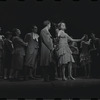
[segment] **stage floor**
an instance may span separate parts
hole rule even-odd
[[[100,98],[100,79],[84,79],[76,78],[76,80],[73,80],[61,81],[61,79],[55,80],[57,81],[43,82],[43,79],[32,80],[24,81],[17,81],[17,82],[15,81],[11,82],[7,80],[0,80],[0,98],[73,98],[71,97],[76,98]]]

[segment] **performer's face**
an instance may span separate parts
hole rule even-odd
[[[83,40],[88,41],[88,35],[85,35],[85,39]]]
[[[21,32],[18,28],[17,30],[17,34],[18,36],[22,33]]]
[[[95,39],[95,34],[91,34],[91,37],[94,41]]]
[[[48,29],[50,29],[51,28],[51,24],[48,24]]]
[[[37,27],[34,27],[34,32],[37,33],[38,29]]]
[[[66,27],[65,23],[61,23],[61,29],[64,30],[66,29]]]

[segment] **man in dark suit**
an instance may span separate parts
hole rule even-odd
[[[32,28],[32,32],[26,34],[25,38],[25,42],[28,42],[28,45],[26,49],[25,63],[26,71],[29,69],[29,78],[30,78],[34,79],[36,75],[37,62],[37,58],[39,45],[38,41],[39,35],[37,33],[38,29],[37,26],[33,26]],[[28,74],[28,72],[25,73]],[[33,74],[34,72],[34,76]]]
[[[41,40],[41,53],[40,62],[40,66],[44,67],[43,68],[43,72],[44,76],[43,74],[44,81],[49,81],[49,75],[50,71],[49,73],[49,68],[51,60],[51,52],[52,52],[54,48],[53,49],[53,44],[52,37],[49,31],[50,27],[51,29],[51,25],[50,21],[44,21],[44,23],[45,27],[41,30],[40,36]]]

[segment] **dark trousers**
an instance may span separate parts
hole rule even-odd
[[[44,81],[54,80],[55,78],[55,66],[52,62],[50,65],[51,66],[43,66],[43,75]]]
[[[55,80],[55,78],[56,74],[55,76],[56,70],[56,64],[52,62],[49,67],[49,71],[50,69],[49,74],[49,79],[51,80]]]
[[[49,66],[43,66],[43,75],[44,81],[49,81]]]
[[[23,71],[24,77],[24,79],[27,79],[28,77],[29,67],[24,65]]]
[[[100,77],[100,53],[98,56],[97,53],[98,52],[94,51],[92,52],[91,53],[91,61],[92,59],[91,65],[92,77],[97,77],[95,78]]]

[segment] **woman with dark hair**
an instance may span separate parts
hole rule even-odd
[[[67,80],[65,76],[65,68],[67,65],[68,63],[68,79],[70,79],[74,80],[76,79],[72,77],[72,63],[75,62],[72,55],[72,52],[69,47],[68,43],[69,39],[71,41],[77,42],[82,41],[84,37],[81,39],[72,39],[66,32],[65,34],[66,26],[64,22],[62,22],[58,24],[59,26],[59,33],[58,31],[59,43],[58,48],[59,48],[58,52],[59,60],[59,66],[61,67],[62,79],[63,81]]]
[[[15,72],[15,79],[18,79],[18,75],[19,71],[23,69],[23,64],[25,53],[25,51],[24,46],[25,48],[28,44],[29,43],[25,43],[20,37],[21,31],[19,29],[15,28],[13,31],[15,35],[12,40],[14,47],[12,59],[12,68],[13,70],[10,74],[10,79],[12,76],[12,74],[14,70]]]
[[[12,34],[11,32],[7,31],[5,35],[4,44],[4,79],[8,79],[11,67],[12,55],[13,49],[13,45],[11,40]]]
[[[80,46],[81,50],[80,55],[80,62],[82,67],[83,65],[83,67],[85,70],[85,77],[88,78],[90,77],[90,56],[89,47],[91,39],[88,40],[88,35],[85,35],[85,37],[83,41],[82,41]]]

